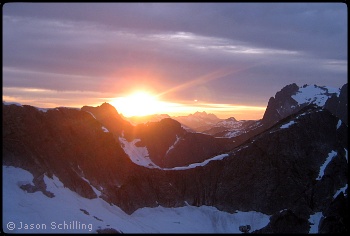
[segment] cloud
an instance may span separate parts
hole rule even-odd
[[[40,108],[51,108],[64,106],[67,107],[72,107],[79,108],[85,105],[92,105],[96,106],[100,105],[104,102],[110,102],[110,98],[105,98],[113,95],[111,94],[101,93],[97,92],[67,91],[60,91],[54,90],[33,88],[13,87],[3,87],[3,101],[20,101],[21,104],[26,105],[30,104]]]
[[[298,51],[306,49],[319,51],[321,45],[333,48],[331,43],[335,39],[342,43],[346,43],[347,9],[346,4],[340,3],[263,3],[172,3],[136,3],[132,4],[120,3],[95,3],[91,4],[71,3],[22,3],[5,5],[5,13],[20,16],[27,16],[45,19],[64,19],[79,22],[85,21],[104,25],[114,30],[125,29],[138,31],[169,32],[191,32],[195,34],[223,38],[233,39],[269,48],[273,47]],[[338,49],[334,53],[341,54]]]
[[[3,86],[14,88],[36,88],[50,91],[100,93],[117,96],[137,88],[149,89],[169,100],[192,100],[198,97],[213,103],[248,103],[257,106],[266,105],[269,98],[286,85],[295,82],[301,85],[306,83],[340,87],[347,81],[347,9],[345,4],[309,4],[205,3],[101,3],[12,3],[3,5]]]

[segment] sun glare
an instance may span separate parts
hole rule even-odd
[[[161,102],[157,100],[157,98],[149,93],[143,91],[139,91],[127,96],[114,99],[111,103],[111,104],[117,108],[117,110],[127,117],[136,116],[142,116],[154,114],[158,113],[161,105]]]
[[[233,116],[238,119],[259,119],[261,118],[266,107],[260,107],[246,106],[231,104],[220,104],[202,103],[197,100],[193,100],[190,102],[170,102],[157,100],[159,96],[145,91],[138,91],[128,95],[115,98],[111,101],[109,103],[115,107],[119,113],[126,117],[140,116],[144,116],[156,114],[167,114],[171,116],[178,116],[192,114],[198,111],[205,111],[216,114],[220,118],[227,118]]]

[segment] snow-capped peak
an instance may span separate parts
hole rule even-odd
[[[299,87],[299,89],[294,96],[293,94],[292,97],[299,105],[306,104],[304,103],[310,104],[312,103],[322,107],[324,106],[328,98],[332,96],[334,94],[339,97],[340,90],[339,88],[335,88],[323,86],[311,85],[305,85],[301,87]]]
[[[340,89],[326,86],[308,85],[299,86],[294,83],[284,87],[280,91],[276,93],[275,97],[271,97],[268,103],[268,105],[263,118],[264,123],[269,123],[271,124],[276,123],[280,120],[292,114],[297,112],[301,109],[309,105],[317,106],[323,108],[328,104],[329,99],[338,98],[340,94]]]

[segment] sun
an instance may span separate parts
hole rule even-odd
[[[159,112],[161,107],[162,107],[162,102],[158,101],[156,97],[156,96],[144,91],[137,91],[127,96],[115,98],[111,103],[117,110],[125,116],[127,117],[138,116],[144,116],[158,113]]]

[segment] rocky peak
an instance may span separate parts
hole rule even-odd
[[[201,116],[206,116],[207,114],[205,111],[201,112],[198,111],[196,112],[192,115]]]
[[[300,87],[299,87],[294,83],[284,87],[280,91],[276,93],[275,97],[271,97],[268,102],[268,105],[262,120],[264,124],[270,125],[275,123],[284,118],[292,114],[297,112],[304,107],[310,104],[314,104],[320,107],[324,107],[326,102],[329,98],[333,96],[338,97],[339,93],[339,89],[324,86],[310,85],[306,84]]]
[[[191,116],[201,118],[207,120],[211,120],[215,121],[220,120],[215,114],[209,113],[209,114],[204,111],[202,112],[197,112],[199,111],[195,112],[192,116],[192,114],[188,115]]]
[[[197,128],[210,125],[213,125],[222,120],[215,115],[210,113],[208,114],[204,111],[202,112],[196,112],[187,116],[183,116],[173,117],[182,124],[188,127],[197,131],[199,131]]]
[[[124,132],[128,133],[132,131],[132,126],[128,121],[124,120],[120,114],[117,111],[115,107],[107,103],[103,103],[102,105],[95,107],[88,106],[84,106],[80,109],[90,114],[104,126],[108,129],[108,131],[118,135],[120,135]]]
[[[227,118],[226,121],[231,122],[237,122],[237,120],[233,117],[229,117],[231,118]]]

